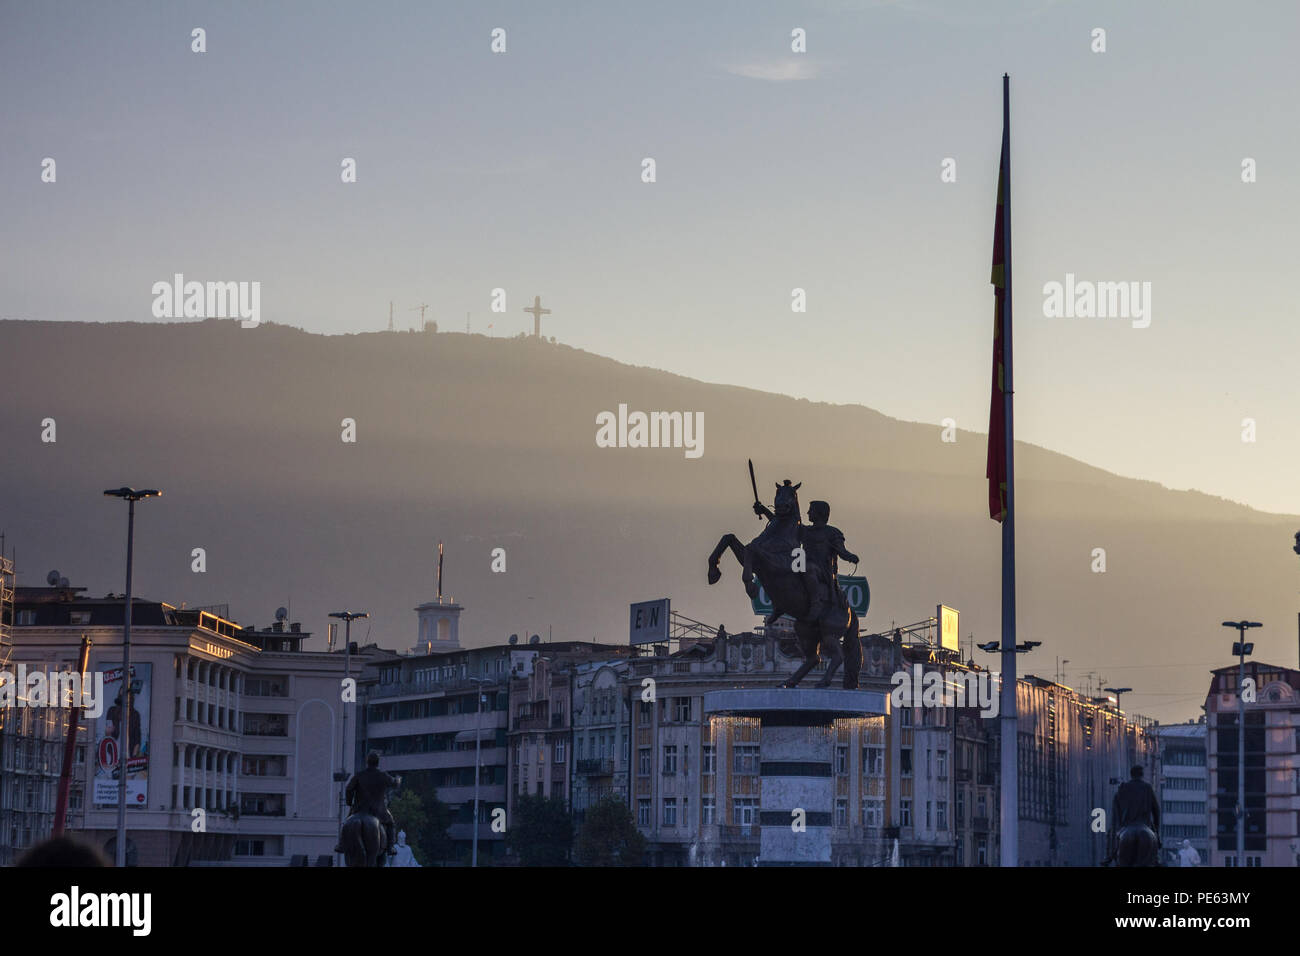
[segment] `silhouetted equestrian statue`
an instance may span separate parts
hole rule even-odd
[[[1154,790],[1143,778],[1143,767],[1134,765],[1131,770],[1131,779],[1118,787],[1112,803],[1109,833],[1109,855],[1102,863],[1107,864],[1113,861],[1120,867],[1158,866],[1159,835],[1159,806]]]
[[[708,560],[708,584],[713,585],[720,579],[719,558],[729,548],[742,566],[742,583],[751,599],[758,596],[760,584],[774,606],[765,623],[770,625],[783,615],[793,618],[795,635],[805,663],[781,686],[795,687],[825,655],[829,666],[817,686],[829,687],[840,667],[844,665],[843,687],[856,690],[861,664],[861,647],[858,637],[859,623],[837,583],[838,558],[857,562],[857,556],[845,549],[843,534],[828,524],[830,508],[826,502],[813,502],[809,509],[810,526],[801,524],[797,492],[802,484],[777,484],[773,507],[770,511],[759,500],[751,461],[750,474],[755,496],[754,512],[768,522],[761,534],[745,545],[733,534],[723,535]]]
[[[336,852],[343,853],[347,867],[380,867],[385,864],[387,856],[396,852],[395,823],[387,807],[387,792],[400,786],[400,779],[379,770],[379,755],[371,751],[367,756],[365,769],[353,775],[347,784],[345,795],[347,803],[354,811],[344,822]]]

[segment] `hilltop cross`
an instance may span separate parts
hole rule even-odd
[[[551,314],[551,310],[540,307],[540,297],[535,295],[534,305],[531,307],[526,307],[522,310],[534,316],[535,322],[535,337],[540,338],[540,323],[542,315]]]

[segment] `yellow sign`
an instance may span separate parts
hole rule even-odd
[[[959,611],[940,604],[937,609],[936,617],[938,621],[940,647],[953,650],[960,651],[959,621]]]

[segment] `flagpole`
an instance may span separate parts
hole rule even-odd
[[[1003,74],[1003,102],[1004,122],[1002,151],[1004,166],[999,175],[1005,177],[1002,213],[1005,288],[1002,300],[1002,328],[1006,490],[1005,497],[1005,517],[1002,523],[1002,635],[1001,639],[1002,669],[1000,710],[1001,730],[1001,799],[1000,818],[1001,840],[1001,867],[1018,866],[1018,727],[1016,703],[1017,678],[1014,505],[1014,485],[1012,287],[1012,268],[1009,75]]]

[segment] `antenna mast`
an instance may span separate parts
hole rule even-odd
[[[438,560],[437,583],[437,599],[439,604],[442,604],[443,582],[443,541],[438,541]]]

